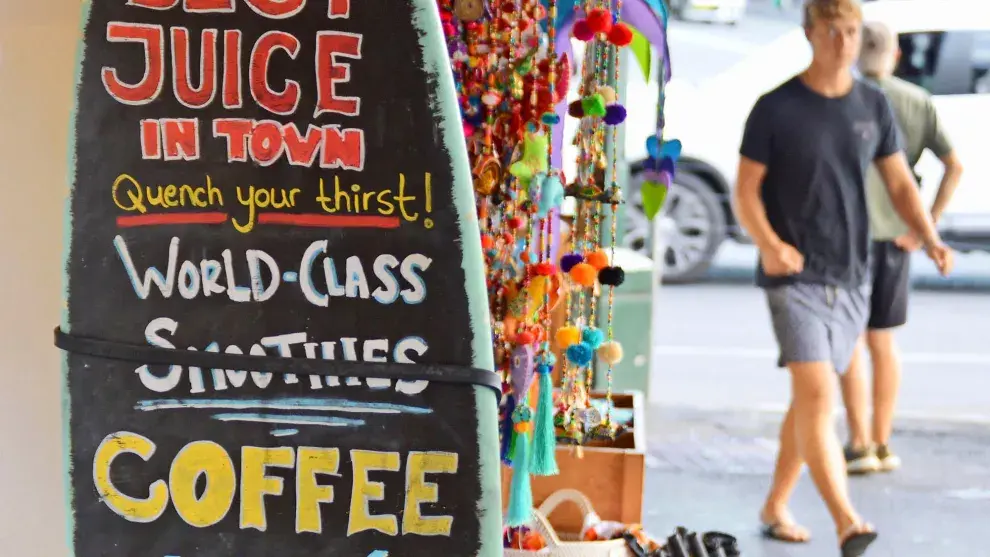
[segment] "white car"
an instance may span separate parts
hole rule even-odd
[[[746,118],[758,97],[807,67],[812,55],[802,28],[797,28],[752,54],[726,72],[697,86],[673,80],[666,89],[666,137],[682,139],[684,147],[677,175],[664,210],[678,225],[665,256],[666,281],[687,282],[702,278],[724,239],[747,241],[732,212],[730,199],[738,162],[738,148]],[[960,251],[990,251],[990,0],[882,0],[864,4],[865,19],[882,21],[898,34],[903,54],[896,74],[929,89],[965,170],[959,188],[938,226],[945,239]],[[627,202],[622,243],[649,256],[651,228],[638,203],[639,171],[647,161],[644,138],[652,133],[650,117],[638,117],[627,122],[625,156],[631,162],[632,176],[625,190]],[[941,179],[942,165],[928,152],[915,169],[922,178],[923,196],[930,205]],[[627,106],[643,107],[657,104],[655,82],[651,90],[629,88]]]
[[[670,8],[674,15],[684,20],[689,21],[721,23],[734,25],[742,19],[746,8],[746,0],[668,0]]]

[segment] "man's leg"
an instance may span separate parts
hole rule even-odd
[[[900,459],[890,451],[889,446],[893,418],[900,383],[901,369],[894,338],[894,330],[906,323],[910,285],[910,254],[903,251],[892,242],[876,242],[874,246],[875,272],[868,329],[866,337],[872,360],[873,376],[873,420],[872,435],[881,469],[889,471],[900,467]]]
[[[901,366],[892,329],[869,331],[867,337],[873,364],[873,405],[874,411],[872,432],[873,438],[880,448],[879,454],[882,470],[894,470],[900,466],[900,459],[890,451],[889,444],[895,410],[901,379]]]
[[[849,434],[849,442],[844,452],[847,470],[849,474],[865,474],[880,470],[880,462],[874,452],[870,429],[869,411],[870,399],[867,385],[865,363],[862,354],[862,338],[857,343],[849,369],[841,377],[841,390],[846,411]]]
[[[796,523],[788,508],[788,503],[800,477],[803,462],[798,452],[793,403],[785,415],[780,432],[780,446],[773,475],[771,489],[760,515],[760,519],[768,529],[768,535],[783,541],[802,542],[810,540],[810,533]]]
[[[849,498],[847,478],[842,448],[834,428],[831,413],[834,396],[834,368],[830,362],[793,362],[788,364],[792,377],[792,406],[798,451],[808,466],[812,478],[833,519],[840,537],[862,523]]]

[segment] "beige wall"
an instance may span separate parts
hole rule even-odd
[[[52,344],[51,330],[59,320],[61,272],[62,205],[66,188],[66,138],[72,88],[75,43],[78,32],[79,0],[0,0],[0,209],[0,373],[4,379],[0,391],[0,476],[3,486],[0,498],[0,554],[13,557],[60,557],[67,556],[63,492],[59,358]]]

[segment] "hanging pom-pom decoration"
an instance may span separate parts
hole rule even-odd
[[[600,9],[594,9],[589,11],[585,20],[590,31],[595,34],[600,33],[609,34],[613,27],[613,18],[611,14],[608,10]]]
[[[585,258],[586,262],[597,270],[601,270],[609,265],[609,258],[607,253],[602,250],[597,250],[587,254]]]
[[[621,344],[614,340],[603,343],[597,350],[597,355],[602,362],[608,365],[614,365],[619,363],[623,357],[623,350]]]
[[[589,365],[595,353],[591,346],[581,341],[580,343],[574,344],[568,347],[565,353],[569,361],[577,366],[582,367]]]
[[[533,475],[544,476],[556,475],[559,471],[555,456],[556,443],[555,428],[553,421],[553,391],[551,375],[553,365],[552,361],[553,355],[549,354],[551,358],[547,358],[537,367],[539,393],[534,426],[533,453],[531,461],[531,471]]]
[[[626,108],[619,104],[613,104],[606,107],[606,112],[604,118],[604,122],[608,125],[614,126],[623,123],[627,116]]]
[[[571,268],[568,273],[571,278],[578,284],[585,287],[593,286],[596,279],[597,272],[595,268],[587,263],[580,263]]]
[[[616,92],[611,86],[604,85],[599,87],[596,92],[602,96],[606,103],[606,104],[610,105],[616,102],[617,98]]]
[[[580,332],[577,327],[570,325],[566,325],[559,328],[555,335],[555,341],[557,346],[562,349],[565,349],[570,346],[580,342]]]
[[[581,100],[575,100],[568,105],[568,115],[575,118],[583,118],[585,114],[584,111]]]
[[[605,101],[602,95],[596,93],[585,97],[580,102],[585,116],[594,116],[601,117],[606,115],[606,106]]]
[[[562,256],[560,263],[560,267],[563,272],[569,273],[571,269],[580,263],[584,261],[584,257],[580,254],[576,253],[569,253]]]
[[[599,271],[598,278],[600,283],[607,286],[620,286],[624,281],[624,271],[619,267],[611,266],[603,268]]]
[[[592,31],[585,19],[580,19],[575,22],[572,29],[572,33],[575,38],[583,42],[586,42],[594,38],[594,31]]]
[[[532,412],[526,403],[522,403],[513,414],[513,418],[515,434],[513,462],[513,471],[509,495],[507,518],[507,525],[511,527],[517,527],[528,523],[531,517],[533,504],[530,474],[530,435]]]
[[[592,327],[587,327],[582,332],[582,342],[588,344],[593,349],[599,348],[605,340],[605,333],[600,329]]]
[[[615,24],[608,33],[608,41],[612,44],[618,47],[624,47],[630,45],[633,39],[633,33],[627,24],[620,22]]]

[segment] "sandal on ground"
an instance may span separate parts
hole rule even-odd
[[[811,537],[805,528],[792,521],[786,520],[780,520],[772,523],[764,523],[761,532],[763,537],[767,539],[787,543],[808,543]]]
[[[868,547],[877,539],[878,535],[869,524],[855,524],[847,529],[840,539],[840,548],[842,557],[860,557],[865,554]],[[865,528],[865,531],[857,532],[857,531]]]

